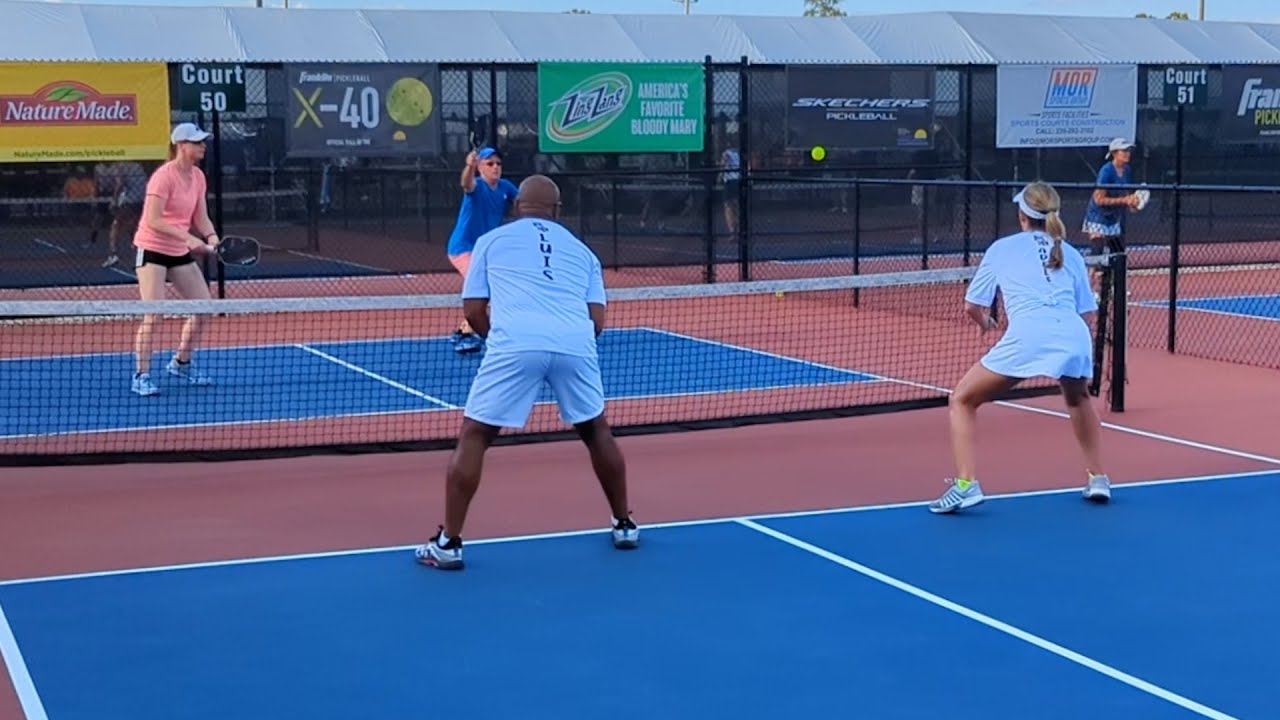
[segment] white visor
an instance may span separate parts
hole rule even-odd
[[[1024,214],[1032,219],[1043,220],[1047,218],[1047,214],[1039,211],[1029,206],[1024,197],[1024,192],[1020,191],[1013,198],[1013,200]]]

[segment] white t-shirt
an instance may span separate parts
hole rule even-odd
[[[588,303],[606,304],[601,263],[592,250],[562,225],[550,220],[523,218],[504,225],[481,236],[475,245],[462,292],[462,299],[489,298],[491,327],[487,342],[489,352],[549,351],[572,355],[595,357],[597,352],[594,325],[588,312]]]
[[[1001,290],[1007,315],[1011,324],[1028,316],[1044,312],[1077,316],[1099,309],[1089,282],[1088,271],[1082,255],[1071,245],[1062,242],[1063,267],[1055,270],[1046,266],[1053,243],[1053,238],[1043,232],[1026,231],[999,239],[987,250],[966,292],[965,301],[988,308],[993,303],[997,289]]]

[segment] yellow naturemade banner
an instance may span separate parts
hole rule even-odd
[[[40,162],[138,160],[167,158],[170,129],[170,110],[167,66],[162,63],[0,63],[0,162]]]

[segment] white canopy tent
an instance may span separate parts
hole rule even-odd
[[[112,5],[0,0],[0,61],[230,61],[256,63],[297,62],[475,62],[534,63],[540,61],[700,61],[709,54],[715,62],[734,63],[745,57],[754,64],[923,64],[980,65],[1036,63],[1280,64],[1280,25],[1117,18],[1095,18],[950,12],[828,18],[741,16],[624,15],[469,11],[338,10]]]

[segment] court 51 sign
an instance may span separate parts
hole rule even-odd
[[[244,112],[246,108],[245,71],[242,64],[206,64],[184,63],[178,67],[179,98],[179,109],[188,112]]]
[[[705,93],[703,65],[697,64],[563,63],[540,63],[538,67],[539,147],[540,152],[596,152],[600,153],[699,152],[704,146]]]
[[[1165,107],[1192,106],[1204,106],[1208,104],[1208,67],[1169,66],[1165,68],[1163,73],[1164,103]]]

